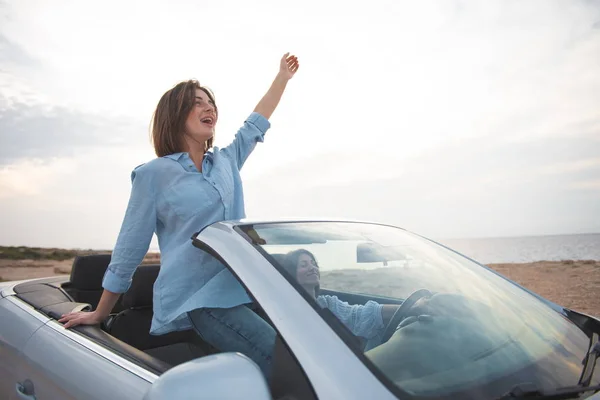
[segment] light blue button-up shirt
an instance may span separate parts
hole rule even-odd
[[[202,165],[202,173],[198,171],[188,153],[178,153],[155,159],[134,169],[131,176],[132,182],[131,196],[112,256],[111,262],[103,278],[103,287],[111,292],[123,293],[130,287],[133,274],[148,250],[153,234],[157,234],[161,256],[161,267],[153,290],[153,317],[150,334],[159,334],[192,328],[186,312],[199,308],[207,307],[228,308],[251,302],[249,296],[227,268],[212,256],[193,246],[191,235],[214,222],[245,217],[243,190],[239,171],[257,143],[263,141],[264,134],[270,127],[269,121],[258,113],[252,113],[237,133],[232,143],[223,149],[215,148],[205,154]]]
[[[351,306],[349,303],[339,300],[338,296],[322,295],[315,298],[318,305],[323,308],[327,308],[356,336],[360,336],[368,339],[372,339],[383,332],[384,324],[382,314],[383,305],[370,300],[364,305],[355,304]]]

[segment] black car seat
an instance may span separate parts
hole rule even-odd
[[[95,309],[103,292],[102,281],[107,268],[111,260],[111,254],[97,254],[93,255],[78,256],[74,259],[70,276],[70,281],[61,286],[75,301],[82,303],[88,303]],[[120,302],[118,302],[112,312],[119,312],[121,308]]]
[[[201,340],[195,332],[191,330],[171,332],[163,335],[149,335],[153,312],[153,286],[160,269],[160,265],[140,265],[134,274],[131,286],[127,292],[122,296],[121,303],[123,310],[106,323],[106,330],[109,334],[130,345],[173,366],[217,351],[209,345]]]

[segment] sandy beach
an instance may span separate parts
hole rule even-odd
[[[488,265],[510,279],[559,304],[575,310],[600,317],[600,261],[588,260],[579,261],[567,260],[565,261],[545,261],[517,264],[490,264]],[[0,259],[0,279],[5,281],[27,279],[69,274],[73,260],[69,259],[61,261],[49,260],[16,260]],[[158,254],[149,254],[143,262],[148,263],[157,263],[159,259]]]
[[[555,262],[544,261],[520,264],[490,264],[489,266],[510,279],[554,302],[577,311],[600,317],[600,261],[590,260],[577,261],[568,260]]]
[[[39,278],[60,275],[70,274],[74,258],[70,258],[65,260],[53,260],[47,259],[39,260],[27,259],[17,260],[0,258],[0,281],[8,281]],[[145,258],[143,262],[145,264],[159,263],[160,257],[158,253],[149,253]]]

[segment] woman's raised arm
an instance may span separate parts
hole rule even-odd
[[[267,119],[269,119],[278,105],[280,100],[289,80],[295,75],[299,67],[299,63],[297,57],[288,53],[287,53],[280,59],[280,69],[271,86],[267,92],[255,107],[254,112],[259,113]]]

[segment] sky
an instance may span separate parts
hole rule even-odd
[[[214,91],[220,112],[215,145],[226,146],[270,85],[283,52],[297,54],[301,65],[271,120],[272,127],[242,169],[248,218],[339,218],[391,223],[432,238],[467,238],[600,232],[600,0],[401,1],[397,0],[347,1],[162,1],[0,0],[0,245],[108,249],[114,245],[130,193],[130,170],[155,157],[149,139],[149,121],[160,96],[177,82],[194,77]]]

